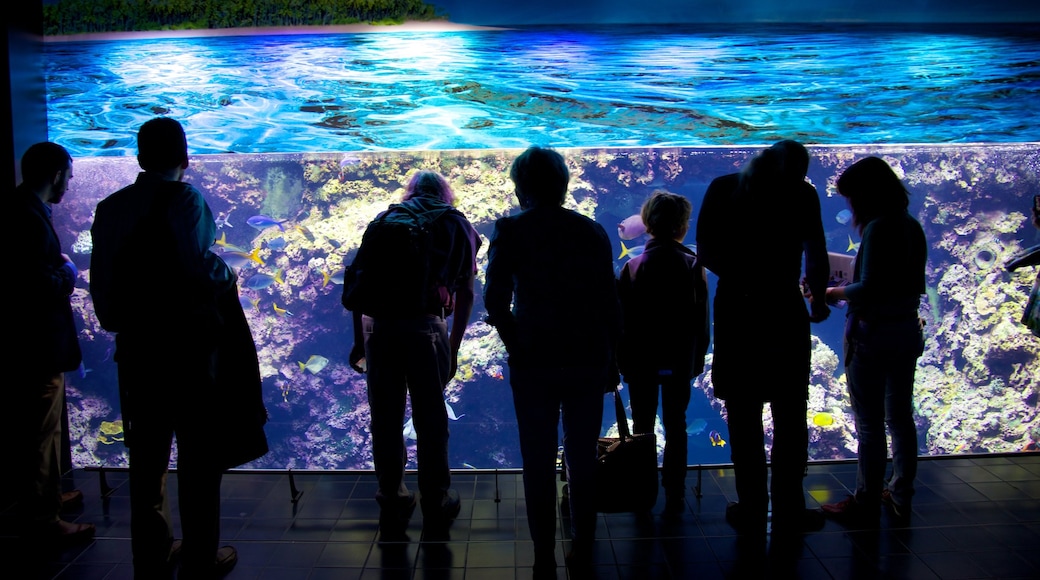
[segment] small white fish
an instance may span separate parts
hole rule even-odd
[[[456,415],[453,409],[447,401],[445,401],[445,405],[447,413],[448,418],[453,421],[457,421],[466,415],[464,414],[460,415]]]
[[[417,440],[417,435],[414,426],[412,418],[409,418],[404,425],[403,430],[403,436],[407,439],[413,440]]]

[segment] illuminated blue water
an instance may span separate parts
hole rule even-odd
[[[398,197],[403,177],[419,163],[450,176],[464,210],[484,237],[490,235],[494,219],[512,210],[507,166],[514,150],[535,143],[567,149],[576,198],[611,235],[620,269],[625,245],[643,244],[615,236],[616,224],[636,213],[651,190],[661,187],[688,197],[697,209],[710,179],[735,170],[762,144],[789,137],[808,143],[814,158],[808,177],[819,189],[829,250],[850,254],[859,237],[841,213],[847,206],[834,192],[834,178],[856,158],[869,154],[883,155],[904,177],[929,240],[928,304],[921,307],[932,339],[918,369],[918,421],[923,455],[1033,450],[1040,442],[1035,380],[1040,367],[1040,344],[1017,323],[1033,274],[1008,275],[999,265],[1020,249],[1040,242],[1025,213],[1040,184],[1040,25],[960,28],[748,27],[705,28],[617,27],[431,33],[427,32],[66,42],[46,44],[49,135],[76,156],[76,182],[55,214],[55,227],[83,274],[73,304],[83,329],[84,368],[68,375],[71,434],[76,465],[126,465],[111,336],[99,328],[88,297],[91,216],[98,201],[136,176],[134,132],[154,115],[169,115],[185,122],[193,161],[186,179],[201,186],[229,244],[260,251],[267,264],[238,266],[241,278],[282,273],[283,283],[242,289],[261,364],[271,452],[254,467],[308,469],[370,469],[365,379],[345,365],[351,331],[333,274],[351,259],[367,219]],[[452,422],[452,467],[515,467],[521,464],[504,352],[478,301],[457,376],[445,392],[459,420]],[[842,311],[812,330],[821,343],[810,385],[810,458],[822,460],[854,457],[854,426],[841,371]],[[689,410],[689,464],[726,463],[730,448],[711,444],[711,431],[729,438],[720,402],[711,396],[710,370],[696,380]],[[287,222],[286,231],[258,231],[245,220],[261,213]],[[315,354],[331,360],[319,373],[304,372],[301,364]],[[160,305],[166,297],[159,268],[148,285]],[[605,400],[604,432],[613,425],[613,406]],[[415,441],[409,440],[409,466],[414,466]],[[768,260],[769,231],[760,240]]]
[[[746,145],[791,138],[817,144],[1023,142],[1040,140],[1040,28],[1035,25],[922,28],[778,25],[716,28],[620,26],[568,29],[533,28],[474,32],[385,32],[368,34],[237,37],[49,43],[46,51],[50,136],[77,156],[133,154],[133,130],[156,114],[171,115],[187,123],[192,153],[246,153],[380,150],[517,148],[534,142],[559,147]]]

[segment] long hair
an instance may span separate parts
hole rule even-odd
[[[906,210],[909,205],[909,192],[890,166],[882,159],[871,156],[858,161],[846,169],[837,180],[838,193],[847,199],[853,215],[853,222],[861,234],[868,223],[879,217],[900,213]]]
[[[402,202],[417,197],[433,198],[452,205],[455,203],[455,195],[449,183],[440,173],[430,170],[421,170],[414,173],[406,185],[405,192],[402,197]]]

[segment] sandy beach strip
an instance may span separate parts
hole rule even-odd
[[[308,35],[325,34],[353,34],[399,32],[449,32],[503,30],[503,28],[462,24],[445,21],[411,21],[398,25],[353,24],[349,25],[323,26],[255,27],[208,29],[86,33],[81,34],[44,36],[42,41],[50,43],[91,41],[98,40],[120,40],[244,36]]]

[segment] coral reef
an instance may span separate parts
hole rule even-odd
[[[256,251],[259,259],[236,266],[243,303],[258,351],[265,399],[272,419],[267,427],[272,452],[249,465],[257,468],[366,469],[371,467],[365,380],[345,363],[352,341],[351,319],[339,303],[343,269],[352,259],[368,221],[400,197],[410,172],[422,168],[441,171],[455,188],[458,208],[469,217],[485,242],[478,256],[478,282],[483,282],[488,239],[497,218],[518,210],[508,169],[518,150],[361,152],[295,155],[196,155],[185,179],[200,186],[218,219],[223,244],[214,251]],[[928,337],[915,388],[923,454],[1020,451],[1040,443],[1040,419],[1037,414],[1040,385],[1040,343],[1019,324],[1033,272],[1007,273],[1002,266],[1009,256],[1032,243],[1026,214],[1029,193],[1040,189],[1040,151],[1024,146],[898,146],[813,147],[809,180],[819,185],[824,213],[844,208],[833,187],[837,174],[864,155],[879,155],[894,166],[911,190],[911,209],[924,225],[930,246],[927,298],[921,301]],[[115,388],[114,339],[98,326],[86,288],[89,277],[89,232],[94,207],[101,198],[135,180],[137,167],[131,159],[114,157],[77,159],[77,190],[55,213],[55,225],[64,243],[71,247],[82,277],[72,298],[85,356],[85,373],[70,380],[69,400],[75,464],[126,466],[126,448],[111,431],[120,419]],[[562,151],[573,174],[566,205],[600,222],[617,245],[616,224],[634,213],[655,188],[687,195],[696,207],[712,178],[736,170],[758,149],[742,148],[575,149]],[[517,467],[520,463],[505,351],[494,329],[484,323],[480,297],[459,356],[458,373],[445,389],[445,398],[460,419],[451,423],[451,459],[453,466]],[[835,310],[827,324],[815,325],[809,398],[810,456],[816,460],[855,456],[855,431],[844,380],[840,333],[842,312]],[[694,381],[695,395],[704,398],[705,419],[724,434],[725,405],[712,397],[710,353],[707,371]],[[856,231],[827,217],[829,245],[842,252]],[[717,452],[701,434],[691,448],[691,463],[725,462]],[[245,222],[257,214],[275,217],[282,224],[259,230]],[[315,373],[298,368],[314,354],[329,359],[328,365]],[[148,273],[158,305],[165,301],[159,270]],[[409,440],[408,464],[415,466],[414,440]],[[771,420],[766,406],[767,444],[771,441]]]

